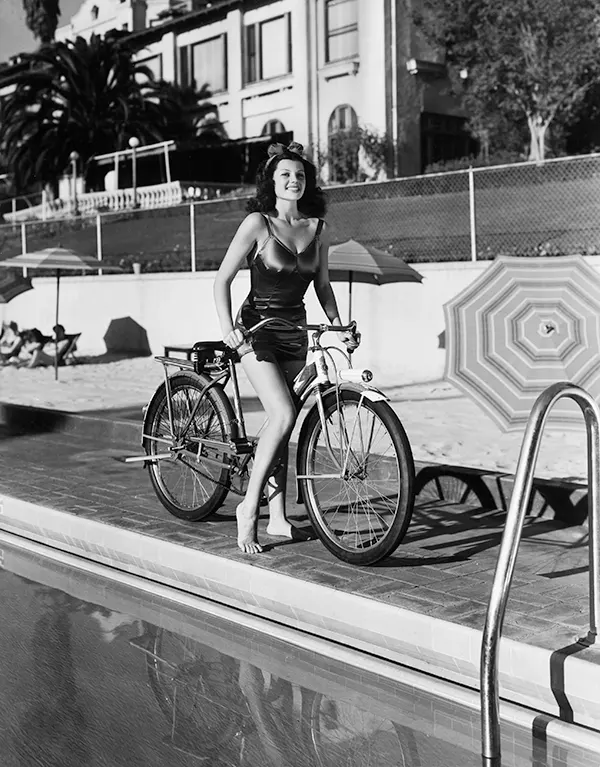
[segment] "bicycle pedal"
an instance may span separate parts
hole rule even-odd
[[[235,439],[230,442],[231,447],[233,447],[237,455],[241,455],[248,454],[252,453],[254,449],[254,445],[247,440],[243,439]]]

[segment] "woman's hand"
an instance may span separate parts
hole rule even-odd
[[[345,346],[348,352],[352,352],[356,350],[360,344],[361,340],[361,335],[356,329],[353,331],[349,331],[339,332],[338,336]]]
[[[233,349],[237,349],[244,344],[245,338],[243,332],[238,328],[234,328],[233,330],[224,336],[223,340],[225,344],[229,347]]]

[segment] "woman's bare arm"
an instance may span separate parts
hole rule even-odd
[[[330,244],[330,238],[328,228],[326,223],[324,223],[320,237],[319,243],[320,247],[319,252],[319,269],[314,281],[315,291],[318,299],[326,315],[332,324],[342,324],[339,316],[339,312],[336,299],[330,283],[328,261],[328,255]]]
[[[251,213],[242,221],[231,242],[215,278],[213,291],[216,308],[224,340],[234,329],[231,304],[231,285],[236,275],[242,266],[248,254],[258,241],[265,224],[260,213]]]

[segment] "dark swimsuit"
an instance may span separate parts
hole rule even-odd
[[[319,220],[314,238],[304,250],[296,254],[280,241],[273,232],[268,216],[264,216],[269,236],[259,249],[257,244],[247,256],[251,279],[251,291],[240,308],[236,320],[236,325],[246,329],[268,317],[280,317],[294,323],[302,324],[306,322],[306,313],[303,299],[306,292],[319,270],[319,244],[323,221]],[[249,340],[258,360],[281,362],[306,360],[308,344],[306,331],[285,331],[267,326]]]

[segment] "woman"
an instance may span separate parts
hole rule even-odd
[[[295,323],[306,323],[303,297],[309,285],[313,281],[318,299],[331,324],[342,325],[328,274],[329,235],[323,217],[325,210],[324,196],[316,181],[316,168],[302,156],[303,147],[295,142],[286,147],[273,143],[268,150],[269,157],[257,174],[257,194],[248,203],[249,213],[236,232],[215,278],[214,296],[224,342],[240,354],[242,365],[266,412],[268,420],[257,445],[253,468],[244,500],[237,506],[238,546],[243,552],[253,554],[263,551],[257,537],[258,509],[264,486],[268,483],[269,520],[267,531],[269,535],[293,538],[302,537],[286,518],[285,501],[287,466],[287,444],[298,413],[292,395],[292,381],[306,363],[307,335],[304,331],[290,332],[268,326],[247,341],[243,332],[265,317],[280,317]],[[232,318],[231,283],[245,261],[250,269],[251,289],[234,322]],[[350,333],[339,333],[348,348],[356,348],[359,341]]]

